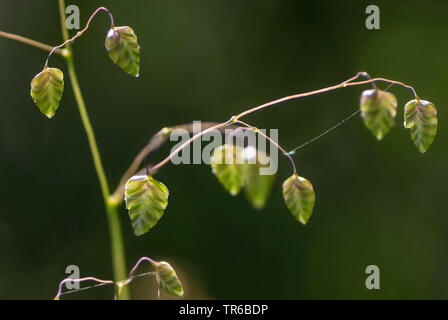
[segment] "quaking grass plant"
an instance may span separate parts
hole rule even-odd
[[[313,91],[291,95],[245,110],[223,122],[207,122],[202,124],[204,129],[180,145],[163,160],[152,166],[141,166],[146,157],[165,143],[173,130],[181,128],[191,132],[191,125],[187,124],[169,128],[165,127],[154,135],[136,157],[124,174],[115,190],[111,193],[98,148],[94,131],[89,118],[76,73],[72,44],[87,31],[93,18],[102,10],[110,16],[110,27],[106,34],[105,47],[110,59],[125,72],[134,77],[138,77],[140,69],[140,47],[133,29],[128,26],[116,26],[112,13],[106,7],[100,7],[92,13],[84,28],[71,37],[66,27],[65,0],[58,0],[63,41],[60,45],[53,47],[34,40],[17,35],[0,31],[0,36],[18,41],[50,52],[42,69],[31,81],[31,96],[41,113],[50,119],[55,115],[59,107],[64,89],[64,74],[59,68],[49,67],[52,54],[58,54],[65,58],[67,71],[91,152],[102,193],[110,234],[114,280],[103,280],[92,277],[82,278],[74,281],[94,281],[105,284],[109,283],[116,285],[116,299],[130,299],[128,285],[133,279],[137,268],[142,261],[149,261],[155,269],[154,273],[162,290],[172,295],[183,296],[182,285],[174,270],[168,263],[155,261],[146,257],[141,258],[128,275],[118,210],[124,201],[136,236],[146,234],[161,219],[168,204],[169,191],[165,185],[153,177],[155,173],[196,140],[214,130],[223,130],[226,126],[251,131],[262,136],[276,146],[291,162],[292,174],[282,183],[283,195],[286,206],[295,218],[303,224],[307,223],[313,212],[315,197],[314,188],[309,180],[299,175],[293,159],[294,151],[288,152],[262,131],[241,119],[250,114],[286,101],[323,93],[348,87],[371,84],[372,88],[361,93],[360,112],[366,126],[378,140],[382,140],[395,124],[398,102],[393,94],[377,87],[376,83],[381,82],[399,85],[412,91],[413,99],[404,105],[404,127],[410,130],[411,137],[418,150],[423,153],[427,150],[434,140],[437,130],[437,110],[433,103],[420,99],[413,87],[398,81],[381,78],[373,78],[365,72],[359,72],[352,77],[338,84]],[[231,195],[236,196],[242,189],[251,205],[257,209],[263,208],[269,195],[274,179],[274,175],[260,175],[259,171],[268,155],[259,150],[255,150],[256,162],[251,164],[237,162],[228,163],[223,159],[236,158],[245,151],[234,145],[226,143],[214,150],[211,159],[211,167],[218,180]],[[60,297],[62,285],[70,279],[61,281],[56,299]]]

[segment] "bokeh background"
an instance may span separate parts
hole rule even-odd
[[[414,85],[421,97],[435,103],[439,110],[439,130],[435,142],[425,155],[419,153],[402,125],[403,105],[413,97],[409,91],[396,85],[390,89],[399,99],[397,126],[379,143],[364,126],[359,116],[295,154],[300,174],[312,180],[317,198],[314,214],[305,228],[294,219],[283,203],[280,183],[291,174],[287,158],[281,158],[279,173],[269,202],[265,210],[253,211],[242,195],[232,198],[221,187],[206,165],[167,166],[156,176],[170,188],[170,203],[161,222],[145,236],[135,237],[124,207],[120,210],[129,269],[143,255],[172,262],[185,284],[186,298],[249,299],[383,299],[448,298],[448,218],[446,206],[447,164],[448,159],[446,125],[448,35],[447,1],[284,1],[268,0],[246,1],[165,0],[137,1],[72,1],[66,3],[80,5],[82,26],[94,8],[104,5],[111,9],[118,25],[132,25],[142,47],[141,76],[137,79],[128,76],[110,61],[103,45],[109,22],[106,14],[98,14],[87,33],[73,45],[78,75],[112,188],[138,152],[153,134],[163,127],[199,120],[223,121],[241,110],[290,94],[312,90],[341,82],[361,70]],[[82,276],[112,277],[108,233],[100,190],[68,78],[61,106],[54,119],[48,121],[34,105],[29,94],[29,82],[42,68],[47,53],[11,40],[0,38],[0,240],[0,298],[52,299],[69,263],[80,266]],[[261,128],[279,128],[279,142],[289,150],[321,133],[356,110],[363,87],[349,88],[280,105],[245,118]],[[1,0],[0,5],[0,30],[21,34],[54,45],[61,42],[57,1]],[[135,298],[156,298],[155,278],[138,278],[131,286]],[[381,289],[370,291],[365,289],[365,268],[373,263],[381,269]],[[110,299],[114,288],[105,286],[65,297],[72,299]],[[365,29],[366,5],[378,4],[381,14],[381,30]],[[172,149],[168,144],[149,160],[161,160]],[[63,59],[54,55],[50,64],[67,72]]]

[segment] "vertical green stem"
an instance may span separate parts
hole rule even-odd
[[[66,58],[71,84],[84,128],[87,136],[89,145],[92,155],[95,168],[99,181],[106,210],[110,235],[111,249],[113,266],[114,278],[116,282],[127,278],[127,270],[124,251],[121,226],[118,213],[118,204],[110,200],[110,193],[108,184],[92,126],[90,122],[86,107],[77,77],[74,64],[73,53],[70,45],[67,45],[64,57]],[[65,0],[59,0],[59,5],[62,30],[64,41],[70,38],[65,25],[66,16],[65,13]],[[123,287],[119,299],[130,299],[128,287]]]

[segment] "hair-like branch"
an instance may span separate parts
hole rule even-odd
[[[48,65],[49,59],[55,50],[59,50],[58,49],[63,47],[66,45],[73,43],[75,39],[79,38],[86,31],[87,31],[93,18],[101,11],[103,11],[107,12],[110,18],[111,26],[112,29],[114,26],[114,19],[112,14],[108,8],[104,7],[98,7],[92,14],[89,18],[87,22],[85,27],[83,29],[76,33],[76,35],[69,39],[65,41],[61,44],[52,48],[45,62],[45,67],[49,66]]]
[[[25,44],[47,51],[52,51],[54,47],[32,39],[15,34],[2,31],[0,31],[0,37],[2,37],[18,41]],[[63,51],[60,49],[56,49],[53,51],[59,54],[63,54]]]
[[[394,84],[399,85],[406,88],[410,89],[413,93],[414,97],[415,95],[416,100],[420,100],[419,96],[417,95],[416,90],[412,86],[404,84],[404,83],[399,81],[391,80],[384,78],[374,78],[368,80],[355,82],[347,83],[343,86],[354,86],[361,85],[369,83],[374,83],[378,81],[385,82],[390,84]]]
[[[257,133],[262,136],[276,146],[283,154],[285,156],[290,160],[293,170],[293,174],[297,174],[295,163],[293,159],[289,153],[274,140],[265,134],[256,127],[253,126],[247,123],[237,119],[236,123],[239,123],[247,127],[247,129],[251,130],[256,133]]]
[[[98,286],[102,285],[113,284],[117,286],[119,291],[125,286],[132,282],[136,277],[146,275],[157,275],[157,272],[153,272],[136,275],[135,273],[137,269],[143,261],[147,261],[151,263],[154,267],[157,263],[157,262],[148,257],[141,257],[130,271],[127,279],[121,281],[105,280],[94,277],[91,276],[77,279],[75,278],[66,278],[62,280],[59,284],[58,288],[58,292],[54,298],[54,300],[59,300],[61,295],[63,295],[62,288],[63,285],[68,282],[77,282],[79,283],[87,281],[93,281],[100,284]],[[78,289],[73,291],[68,292],[76,292],[84,289]],[[87,287],[90,288],[92,287]],[[83,288],[86,289],[88,288]]]
[[[148,165],[143,168],[139,170],[142,163],[151,153],[155,151],[167,141],[171,132],[177,129],[182,129],[188,131],[189,133],[193,133],[193,125],[190,123],[169,127],[165,127],[159,131],[152,137],[141,151],[137,155],[134,159],[132,163],[126,171],[122,176],[118,185],[111,197],[111,201],[120,203],[124,194],[124,188],[127,181],[133,175],[137,172],[145,173],[146,169],[153,175],[157,172],[157,168],[155,168],[151,165]],[[221,124],[217,122],[202,122],[200,127],[204,130],[211,127]]]
[[[195,135],[173,151],[165,158],[161,161],[148,169],[151,176],[171,160],[172,157],[177,154],[197,139],[209,132],[213,130],[220,130],[236,123],[246,124],[239,119],[260,110],[288,101],[331,91],[342,88],[367,84],[372,84],[373,88],[378,89],[375,82],[379,81],[402,86],[411,90],[417,101],[419,98],[415,90],[412,86],[405,84],[401,82],[384,78],[373,78],[366,72],[362,71],[357,73],[353,76],[339,84],[316,90],[292,95],[268,102],[264,104],[254,107],[242,112],[226,121],[221,123],[215,123]],[[159,140],[163,130],[166,130],[166,128],[158,132],[154,137],[154,143],[149,142],[147,146],[141,151],[132,164],[123,176],[111,198],[116,203],[123,201],[124,187],[127,179],[137,172],[139,166],[145,156],[157,148],[164,142],[166,138]],[[288,152],[287,152],[277,144],[276,145],[285,155],[289,156],[295,170],[294,161]],[[361,77],[365,77],[368,80],[355,81]],[[143,172],[142,168],[139,172]]]

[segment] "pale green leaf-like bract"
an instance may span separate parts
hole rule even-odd
[[[216,148],[215,148],[211,157],[211,165],[213,173],[215,174],[218,180],[229,193],[233,196],[237,195],[241,190],[244,184],[245,178],[244,166],[242,157],[243,153],[241,148],[229,144],[225,144]]]
[[[271,191],[275,178],[275,174],[262,174],[264,168],[266,171],[270,159],[268,157],[265,153],[257,150],[253,147],[247,147],[243,150],[246,154],[250,153],[252,157],[256,157],[255,163],[245,163],[245,175],[244,192],[249,203],[256,209],[261,209],[265,206]]]
[[[168,203],[169,192],[166,186],[162,183],[149,176],[143,175],[138,175],[130,178],[127,182],[125,188],[125,197],[126,207],[129,211],[129,216],[136,235],[139,236],[146,233],[157,223],[164,213]]]
[[[105,46],[112,61],[121,67],[124,71],[133,76],[138,77],[140,68],[140,47],[137,42],[137,38],[132,28],[128,26],[113,27],[109,30],[105,42]]]
[[[397,100],[393,94],[377,89],[370,89],[372,90],[367,90],[362,93],[360,101],[360,110],[366,126],[378,140],[381,140],[389,131],[394,125],[397,105]]]
[[[288,208],[295,218],[301,222],[301,223],[306,224],[313,211],[314,206],[315,202],[315,193],[312,184],[306,179],[295,174],[284,181],[283,186],[283,195],[285,203]]]
[[[184,294],[182,285],[174,269],[166,262],[162,261],[160,262],[156,262],[154,265],[156,269],[158,277],[159,284],[162,290],[171,295],[180,297]]]
[[[404,127],[410,129],[411,137],[415,145],[420,152],[423,153],[427,150],[434,140],[437,132],[437,127],[438,121],[437,114],[437,110],[434,104],[425,100],[417,100],[415,99],[410,101],[405,105],[404,120]]]
[[[33,78],[31,82],[31,89],[30,93],[35,103],[43,114],[49,118],[52,118],[59,106],[63,91],[64,87],[63,74],[61,70],[54,68],[45,67],[42,71]]]

